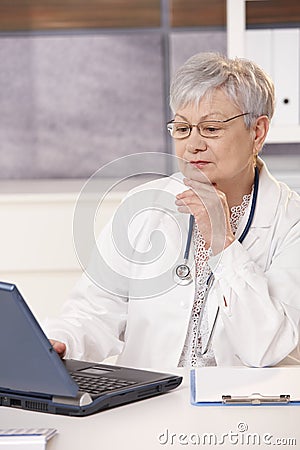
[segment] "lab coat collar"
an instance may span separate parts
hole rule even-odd
[[[249,231],[242,245],[246,248],[250,248],[258,238],[263,238],[264,233],[267,233],[273,222],[277,212],[281,194],[280,186],[276,179],[271,175],[263,161],[258,157],[259,177],[259,182],[257,200],[256,206],[252,223]],[[236,239],[241,235],[246,225],[250,213],[252,198],[245,213],[239,225],[236,235]]]
[[[259,176],[259,181],[257,202],[253,221],[252,226],[254,228],[258,227],[261,228],[270,227],[274,221],[275,216],[277,211],[281,194],[280,186],[277,180],[272,176],[267,167],[265,163],[258,157],[258,168],[260,169]]]
[[[256,228],[269,228],[273,223],[279,203],[281,193],[279,183],[270,173],[265,163],[259,158],[258,160],[259,176],[257,200],[254,215],[249,234]],[[249,215],[252,201],[252,197],[246,212],[239,225],[236,235],[237,239],[241,235],[246,225]]]

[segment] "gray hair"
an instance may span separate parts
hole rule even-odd
[[[250,127],[254,119],[262,115],[266,115],[271,121],[274,111],[274,86],[271,79],[257,64],[246,59],[239,58],[231,59],[216,53],[199,53],[188,59],[182,67],[176,73],[171,84],[170,95],[170,105],[174,114],[178,109],[183,108],[190,103],[199,103],[203,96],[212,92],[216,89],[221,89],[226,93],[229,98],[243,113],[248,112],[252,114],[244,117],[246,126]]]

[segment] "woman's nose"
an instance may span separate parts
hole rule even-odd
[[[197,129],[193,130],[189,138],[189,140],[186,145],[186,150],[191,153],[193,153],[202,152],[207,150],[207,145],[205,139],[199,134]],[[193,131],[195,131],[195,133],[193,133]]]
[[[197,126],[193,126],[190,135],[187,140],[188,140],[187,144],[190,146],[190,151],[195,151],[193,152],[201,151],[205,151],[207,148],[206,139],[201,135]]]

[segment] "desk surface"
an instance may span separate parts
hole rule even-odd
[[[47,450],[113,450],[118,449],[143,450],[195,448],[213,448],[217,447],[221,449],[260,448],[274,448],[278,446],[286,448],[300,448],[300,406],[220,406],[198,407],[190,405],[189,398],[189,376],[187,371],[178,369],[177,372],[184,375],[184,382],[180,387],[170,393],[96,414],[85,418],[74,418],[41,413],[37,413],[0,407],[0,420],[1,428],[18,427],[35,427],[56,428],[59,434],[52,439],[47,446]]]

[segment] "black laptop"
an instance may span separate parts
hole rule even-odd
[[[85,416],[120,405],[155,396],[169,391],[177,387],[182,382],[182,377],[173,375],[117,366],[71,360],[61,360],[53,348],[15,285],[8,283],[0,282],[0,405],[34,411],[75,416]]]

